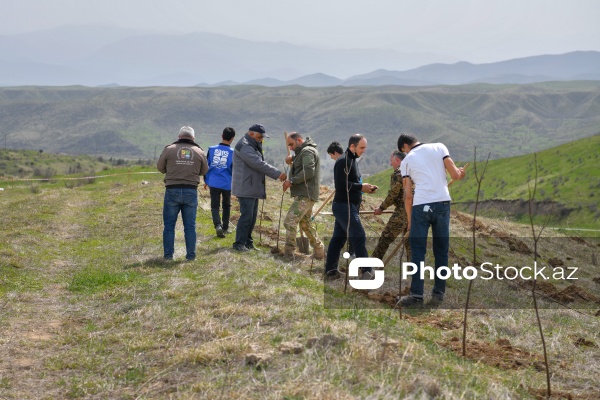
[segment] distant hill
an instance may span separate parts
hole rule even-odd
[[[78,85],[95,86],[116,83],[122,86],[193,86],[204,81],[208,85],[224,81],[246,82],[258,79],[290,80],[317,73],[346,77],[380,68],[405,70],[437,62],[453,62],[458,61],[455,57],[426,53],[404,53],[393,50],[312,48],[280,42],[257,42],[204,32],[185,34],[168,34],[131,31],[109,26],[67,26],[19,35],[0,35],[0,86],[43,85]]]
[[[538,170],[537,191],[533,211],[538,223],[547,222],[549,226],[567,226],[573,228],[583,228],[600,229],[600,210],[598,206],[600,195],[600,133],[594,136],[579,140],[541,151],[536,155]],[[490,160],[482,182],[478,211],[480,215],[503,217],[509,216],[521,222],[528,222],[528,205],[529,187],[533,189],[535,173],[534,154],[526,154],[521,156]],[[450,187],[453,200],[457,209],[473,212],[476,197],[477,183],[475,178],[473,160],[467,170],[467,177],[462,181],[456,182]],[[368,182],[381,186],[382,190],[376,195],[384,197],[389,187],[391,168],[368,178]],[[487,154],[482,149],[478,149],[478,173],[482,174]]]
[[[600,80],[600,52],[592,51],[577,51],[559,55],[544,55],[528,57],[493,63],[476,65],[466,62],[460,62],[453,64],[433,64],[406,71],[398,71],[378,70],[367,74],[350,77],[343,83],[346,85],[375,85],[388,84],[411,85],[423,85],[485,83],[529,83],[549,81],[574,80]]]
[[[115,158],[151,158],[175,138],[180,126],[187,124],[196,128],[198,141],[205,147],[217,143],[224,127],[233,126],[240,136],[255,122],[262,122],[273,137],[265,143],[267,159],[280,164],[285,150],[282,136],[284,131],[298,131],[310,135],[318,144],[324,159],[324,171],[328,172],[332,166],[324,151],[333,139],[345,143],[350,134],[360,132],[368,136],[369,149],[361,167],[365,173],[373,173],[387,167],[390,149],[394,147],[399,133],[405,131],[412,132],[425,142],[445,142],[456,160],[470,160],[475,144],[483,152],[491,151],[494,158],[530,153],[596,134],[600,125],[600,82],[558,82],[532,85],[476,85],[433,87],[348,87],[306,88],[299,86],[272,88],[253,86],[232,86],[216,88],[132,88],[36,87],[0,88],[0,144],[12,148],[75,154],[82,153]]]

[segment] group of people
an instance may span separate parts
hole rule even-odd
[[[283,171],[265,161],[262,145],[264,138],[269,138],[263,125],[254,123],[232,149],[235,131],[231,126],[224,129],[221,143],[208,149],[207,154],[195,141],[194,130],[188,126],[181,127],[177,141],[165,147],[157,163],[158,170],[165,174],[165,193],[163,209],[163,255],[166,260],[173,260],[175,229],[178,213],[182,214],[187,260],[194,260],[196,256],[196,211],[198,203],[197,190],[203,175],[205,189],[210,188],[212,220],[218,237],[224,237],[229,231],[231,195],[237,196],[240,212],[233,247],[234,251],[245,252],[256,249],[252,235],[258,215],[259,200],[266,198],[266,177],[281,181],[283,190],[289,190],[293,200],[284,222],[286,234],[283,258],[291,260],[295,258],[297,226],[306,235],[313,250],[313,258],[320,260],[325,259],[325,279],[332,280],[341,276],[338,266],[341,251],[346,244],[356,257],[369,257],[366,246],[366,235],[360,219],[360,209],[363,193],[374,193],[379,187],[362,181],[358,160],[367,151],[367,139],[361,134],[351,135],[346,150],[337,142],[331,143],[326,151],[334,161],[334,180],[335,192],[332,203],[332,212],[335,218],[334,229],[326,252],[311,221],[313,206],[319,200],[320,172],[321,167],[317,145],[308,137],[294,131],[286,139],[287,148],[294,153],[285,159],[290,172]],[[409,232],[405,242],[411,262],[419,266],[425,259],[428,230],[432,230],[435,268],[448,265],[450,201],[446,172],[455,180],[464,179],[464,168],[458,168],[442,143],[422,144],[413,135],[403,134],[398,138],[397,147],[390,156],[390,164],[393,168],[388,194],[384,200],[373,212],[377,216],[391,206],[395,208],[371,256],[382,259],[390,245],[398,235]],[[412,278],[410,294],[398,300],[404,307],[423,304],[424,283],[417,272]],[[440,303],[444,298],[446,281],[436,278],[431,297],[431,302]],[[374,274],[371,268],[362,268],[361,279],[374,279]]]

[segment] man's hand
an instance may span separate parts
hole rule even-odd
[[[283,172],[282,172],[278,178],[279,180],[283,182],[284,181],[287,179],[287,174]]]
[[[374,208],[374,210],[373,214],[376,215],[382,215],[383,211],[384,210],[380,207],[376,207],[378,208]]]
[[[288,155],[285,160],[285,163],[289,165],[291,165],[293,163],[293,159],[292,155]]]
[[[289,188],[293,185],[292,184],[289,180],[285,180],[283,183],[283,190],[284,192]]]
[[[206,189],[208,188],[208,185],[205,183],[204,182],[203,188]]]
[[[376,185],[372,185],[368,183],[363,183],[362,186],[362,191],[366,193],[374,193],[378,188]]]

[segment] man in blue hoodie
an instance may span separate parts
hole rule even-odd
[[[231,127],[227,127],[223,130],[222,137],[222,142],[218,145],[209,147],[207,157],[209,165],[208,171],[204,178],[205,182],[204,188],[209,187],[211,199],[211,210],[213,223],[218,237],[223,238],[228,231],[231,205],[231,193],[232,171],[233,150],[230,146],[235,136],[235,130]],[[220,214],[221,200],[223,209],[222,218]]]

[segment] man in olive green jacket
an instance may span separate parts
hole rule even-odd
[[[314,257],[319,260],[324,259],[324,248],[311,221],[313,205],[319,200],[320,176],[320,163],[319,154],[315,144],[308,136],[305,140],[300,133],[293,132],[287,139],[287,146],[296,154],[287,158],[286,163],[291,164],[289,179],[283,183],[284,191],[290,188],[291,195],[294,200],[285,219],[284,224],[286,231],[286,238],[284,252],[284,257],[293,259],[296,246],[296,226],[300,226],[301,230],[306,234],[314,251]]]

